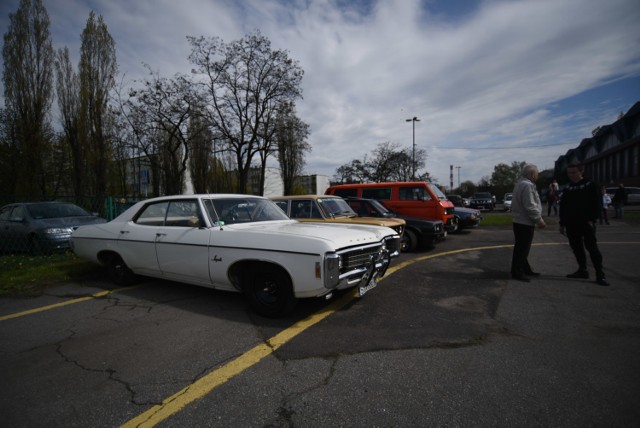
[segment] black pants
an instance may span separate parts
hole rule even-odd
[[[532,271],[528,261],[528,257],[534,236],[535,226],[531,226],[517,223],[513,223],[513,229],[515,241],[513,252],[511,268],[511,276],[521,276]]]
[[[589,253],[596,272],[602,272],[603,268],[603,259],[601,254],[597,245],[596,232],[595,224],[583,223],[585,224],[566,224],[566,233],[571,247],[578,263],[580,270],[587,270],[587,262],[585,248]]]

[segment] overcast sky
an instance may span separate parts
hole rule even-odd
[[[272,43],[272,48],[287,50],[306,72],[302,83],[304,99],[298,102],[298,115],[310,125],[312,152],[308,155],[305,173],[333,176],[339,166],[366,155],[382,142],[395,142],[411,150],[413,139],[411,117],[418,116],[415,128],[416,147],[427,150],[426,168],[441,185],[450,185],[450,165],[454,165],[454,185],[467,180],[475,182],[492,174],[495,164],[525,161],[537,164],[542,169],[553,168],[556,159],[591,135],[592,128],[614,122],[620,112],[626,112],[640,97],[640,5],[637,0],[543,0],[485,1],[465,0],[135,0],[43,0],[50,16],[54,48],[68,46],[77,65],[81,34],[91,10],[102,15],[115,42],[120,75],[127,87],[136,86],[135,80],[146,75],[145,63],[165,77],[190,72],[188,36],[220,37],[228,43],[259,29]],[[9,14],[16,12],[20,0],[3,0],[0,6],[0,31],[7,32]]]

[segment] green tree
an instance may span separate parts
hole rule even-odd
[[[88,167],[92,172],[92,190],[96,197],[100,199],[106,196],[107,192],[109,175],[108,170],[112,156],[112,130],[108,125],[115,122],[108,116],[112,113],[109,107],[110,93],[115,86],[115,80],[118,69],[116,58],[115,44],[102,17],[98,16],[92,10],[82,33],[79,68],[80,102],[80,136],[83,149],[86,153],[88,162]]]
[[[3,55],[4,67],[3,74],[5,105],[7,110],[6,119],[13,123],[7,127],[11,130],[10,155],[16,179],[12,192],[33,195],[48,195],[46,160],[51,147],[53,136],[49,118],[53,94],[53,62],[54,52],[51,41],[49,16],[41,0],[22,0],[16,13],[9,16],[10,22],[8,30],[4,37]]]
[[[458,189],[458,193],[464,197],[469,197],[476,193],[477,189],[477,186],[472,181],[468,180],[461,183]]]
[[[493,192],[496,197],[501,197],[507,192],[511,192],[514,186],[518,180],[524,167],[527,162],[520,162],[514,161],[509,165],[502,163],[494,166],[494,170],[492,174],[490,182],[493,189]]]
[[[195,193],[207,193],[213,191],[213,187],[209,180],[210,172],[212,164],[212,153],[213,135],[209,127],[203,107],[197,105],[195,108],[197,113],[190,118],[188,130],[188,140],[190,147],[189,169]]]
[[[78,197],[83,194],[86,168],[86,160],[85,150],[80,137],[79,121],[80,107],[80,85],[78,75],[74,70],[70,60],[68,48],[66,47],[57,51],[55,59],[56,81],[56,91],[61,124],[65,140],[69,148],[72,167],[70,172],[72,187],[75,195]]]

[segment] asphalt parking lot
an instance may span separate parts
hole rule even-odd
[[[54,287],[37,299],[0,299],[0,368],[3,378],[0,407],[4,427],[59,426],[249,426],[254,427],[333,426],[632,426],[640,425],[640,262],[640,228],[615,220],[612,225],[599,227],[598,234],[610,287],[600,287],[592,280],[568,280],[564,276],[577,268],[565,238],[553,227],[536,232],[530,263],[542,276],[526,284],[509,279],[512,236],[510,229],[483,227],[449,237],[430,251],[401,255],[378,286],[359,300],[347,292],[331,301],[304,301],[287,319],[271,320],[252,315],[239,295],[151,279],[131,288],[115,289],[100,277]]]

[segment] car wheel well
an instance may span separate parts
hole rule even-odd
[[[228,275],[229,279],[235,288],[242,292],[243,288],[243,284],[245,284],[247,279],[257,270],[263,267],[272,267],[280,270],[289,277],[289,280],[292,280],[288,272],[281,265],[271,262],[260,260],[243,260],[237,262],[230,267],[228,271]]]
[[[232,282],[248,299],[252,309],[261,315],[268,317],[279,317],[285,315],[291,311],[295,305],[295,298],[292,279],[288,272],[281,266],[275,263],[256,260],[247,260],[235,264],[229,271],[229,277]]]
[[[118,253],[113,251],[103,251],[97,255],[97,259],[106,268],[108,276],[115,285],[126,286],[133,284],[137,279],[137,277],[129,268]]]

